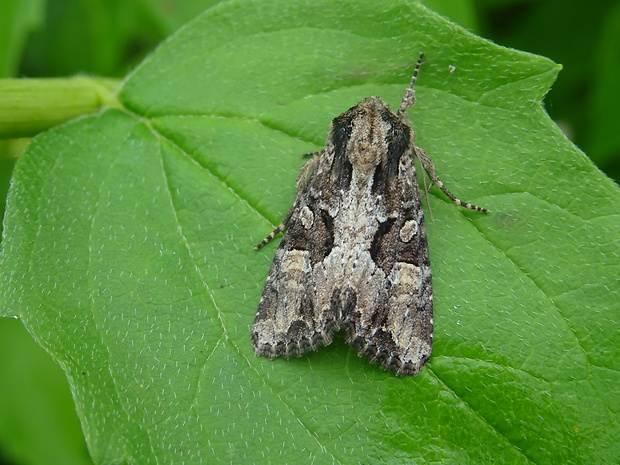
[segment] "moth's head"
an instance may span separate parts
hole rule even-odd
[[[390,162],[398,161],[411,141],[411,128],[401,120],[380,97],[369,97],[359,103],[334,119],[332,123],[331,137],[335,150],[336,158],[343,157],[349,161],[355,169],[367,172],[371,171],[379,164],[393,164]]]

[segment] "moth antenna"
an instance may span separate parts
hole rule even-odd
[[[413,88],[417,78],[418,73],[424,57],[424,52],[420,53],[420,54],[415,66],[411,79],[410,83],[406,90],[397,113],[397,116],[402,120],[404,117],[406,110],[410,107],[415,103],[415,94]]]

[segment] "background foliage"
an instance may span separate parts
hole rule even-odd
[[[573,139],[603,169],[615,178],[620,140],[614,124],[618,120],[619,94],[613,80],[620,66],[618,55],[620,11],[616,2],[594,1],[586,16],[576,2],[552,1],[482,1],[476,2],[458,2],[426,2],[433,8],[464,26],[501,44],[545,55],[564,65],[564,69],[546,100],[548,112]],[[80,2],[7,0],[0,5],[0,70],[4,76],[65,76],[77,73],[90,73],[112,77],[122,77],[150,50],[179,26],[214,2],[166,2],[86,1]],[[0,445],[6,461],[23,464],[48,463],[88,463],[89,459],[63,373],[22,329],[20,321],[2,319],[0,323],[0,379],[13,381],[0,383]],[[0,181],[6,193],[15,155],[19,153],[21,143],[13,141],[1,146],[4,154],[0,160]]]

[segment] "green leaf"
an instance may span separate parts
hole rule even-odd
[[[476,5],[474,4],[474,0],[463,0],[456,2],[449,0],[424,0],[420,2],[430,9],[448,18],[452,21],[471,31],[477,31],[479,28],[477,17],[480,13],[476,11]]]
[[[379,5],[371,0],[296,2],[230,1],[214,6],[164,44],[126,79],[118,97],[122,106],[68,123],[35,138],[16,168],[8,203],[0,269],[0,307],[5,315],[16,315],[66,372],[95,463],[402,463],[425,462],[484,463],[606,463],[617,457],[620,335],[613,329],[618,318],[619,189],[560,133],[540,105],[560,68],[545,58],[502,48],[470,34],[420,6],[403,0]],[[410,114],[420,146],[433,157],[439,176],[458,197],[493,210],[489,216],[455,207],[435,188],[431,189],[428,232],[435,291],[435,344],[430,362],[416,378],[398,378],[359,357],[339,338],[330,346],[298,359],[271,361],[253,356],[249,332],[276,244],[255,252],[251,249],[284,216],[294,197],[301,153],[319,149],[326,138],[330,119],[371,94],[397,106],[420,50],[426,52]]]

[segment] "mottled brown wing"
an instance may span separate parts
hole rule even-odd
[[[255,353],[272,359],[279,356],[287,358],[301,356],[306,352],[331,343],[334,334],[341,326],[341,313],[337,307],[320,305],[324,291],[323,286],[315,282],[313,270],[319,266],[331,249],[333,238],[333,226],[331,217],[325,214],[324,201],[320,198],[323,187],[330,184],[329,171],[323,168],[325,161],[325,151],[309,162],[311,169],[305,168],[302,172],[307,177],[299,187],[295,203],[287,216],[288,220],[282,240],[277,251],[266,282],[252,330],[252,339]]]
[[[412,155],[407,154],[400,158],[398,174],[388,179],[382,200],[386,210],[379,225],[368,254],[373,266],[368,285],[358,287],[355,307],[344,316],[348,342],[362,355],[399,375],[416,375],[431,356],[433,330],[433,308],[431,270],[422,208]]]

